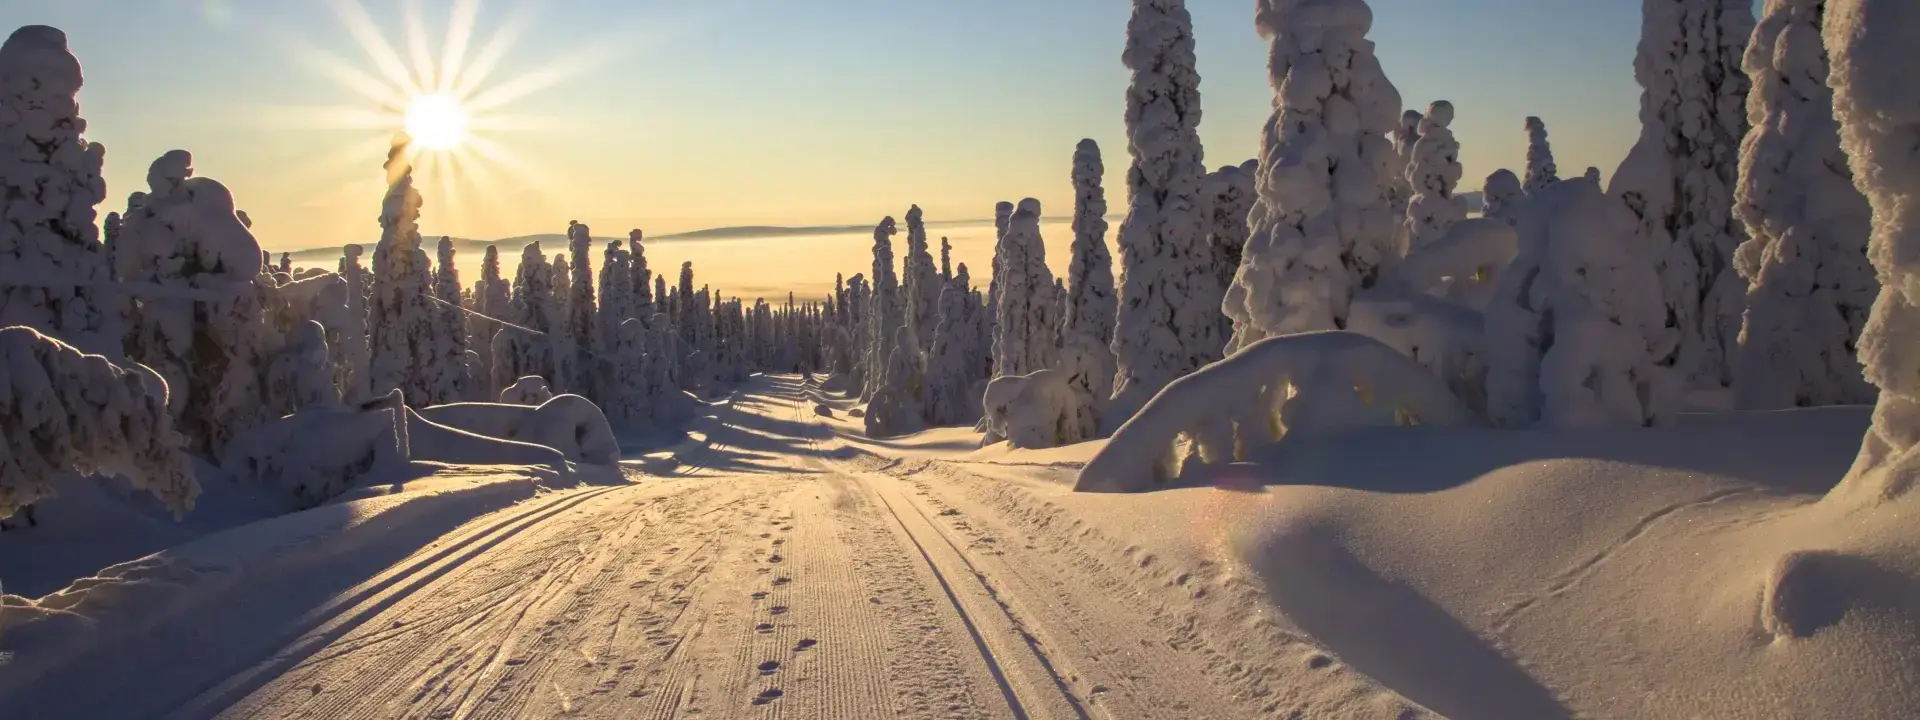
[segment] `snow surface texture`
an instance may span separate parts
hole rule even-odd
[[[1665,323],[1665,310],[1658,297],[1646,291],[1657,281],[1649,256],[1634,249],[1633,218],[1595,185],[1582,179],[1553,183],[1532,197],[1519,229],[1518,255],[1500,278],[1492,304],[1487,308],[1484,342],[1487,365],[1488,417],[1503,427],[1523,427],[1539,424],[1564,427],[1665,424],[1678,409],[1671,404],[1679,395],[1671,371],[1656,364],[1677,341]]]
[[[94,209],[106,196],[102,176],[105,147],[82,139],[86,128],[75,97],[83,85],[79,61],[67,50],[65,34],[49,26],[22,26],[0,46],[0,155],[6,159],[0,166],[0,327],[25,325],[47,333],[87,352],[118,359],[122,353],[118,311],[120,303],[106,251],[99,241]]]
[[[1634,72],[1643,90],[1640,109],[1641,135],[1613,177],[1609,190],[1637,215],[1642,243],[1651,244],[1672,325],[1681,332],[1675,353],[1661,357],[1661,366],[1678,369],[1696,388],[1727,388],[1737,347],[1745,282],[1733,269],[1733,252],[1745,238],[1745,230],[1733,213],[1741,140],[1749,128],[1745,105],[1750,84],[1741,67],[1745,46],[1754,28],[1751,0],[1644,0],[1641,37]]]
[[[998,287],[994,350],[994,375],[999,376],[1022,375],[1053,367],[1056,361],[1060,327],[1047,322],[1051,313],[1048,308],[1053,295],[1054,279],[1045,262],[1045,249],[1039,229],[1041,206],[1037,199],[1028,198],[1021,200],[1016,211],[1010,218],[1007,235],[1000,245]]]
[[[457,403],[420,409],[419,415],[435,423],[477,435],[518,441],[552,448],[561,452],[569,461],[601,465],[611,464],[619,458],[619,448],[614,434],[602,411],[586,398],[575,395],[559,395],[536,406],[500,403]],[[454,456],[445,458],[427,458],[451,462],[473,463],[477,460]]]
[[[199,488],[166,408],[166,388],[157,375],[120,369],[100,355],[88,355],[32,328],[19,326],[0,329],[0,416],[0,508],[0,520],[11,516],[20,508],[59,492],[54,481],[81,481],[77,475],[121,476],[158,497],[178,516],[191,510]]]
[[[1409,247],[1417,249],[1433,242],[1445,234],[1447,227],[1464,217],[1464,211],[1453,196],[1463,171],[1458,159],[1460,147],[1449,127],[1455,115],[1451,103],[1443,100],[1432,103],[1420,123],[1420,138],[1413,148],[1413,159],[1406,172],[1413,194],[1407,209]]]
[[[1848,171],[1833,113],[1833,92],[1827,85],[1829,65],[1820,33],[1826,2],[1801,0],[1769,1],[1745,55],[1745,69],[1753,84],[1746,109],[1753,128],[1743,142],[1735,211],[1749,235],[1734,255],[1734,267],[1749,284],[1733,392],[1735,405],[1743,410],[1872,403],[1876,390],[1864,377],[1854,350],[1880,287],[1866,253],[1873,212]]]
[[[1530,195],[1536,193],[1552,183],[1558,181],[1558,170],[1554,160],[1544,121],[1537,117],[1529,117],[1525,121],[1525,128],[1528,136],[1527,171],[1524,187],[1525,192]]]
[[[1456,425],[1477,423],[1476,415],[1425,367],[1385,344],[1355,332],[1331,331],[1280,336],[1262,341],[1169,385],[1121,427],[1080,472],[1075,491],[1138,492],[1156,489],[1174,478],[1186,478],[1202,467],[1243,460],[1244,453],[1272,443],[1283,433],[1397,424]]]
[[[1120,270],[1119,309],[1113,345],[1117,366],[1113,414],[1127,416],[1167,383],[1220,357],[1223,344],[1218,317],[1223,289],[1213,268],[1214,256],[1207,238],[1203,152],[1197,133],[1202,113],[1191,19],[1183,0],[1134,0],[1122,60],[1132,74],[1126,97],[1125,122],[1132,161],[1127,177],[1129,206],[1117,236]],[[999,374],[1024,374],[1045,365],[1012,372],[1001,366]]]
[[[1873,423],[1844,488],[1860,503],[1905,495],[1914,485],[1920,455],[1912,452],[1920,435],[1920,352],[1914,352],[1914,332],[1920,325],[1920,274],[1915,258],[1920,256],[1920,156],[1913,152],[1920,139],[1920,94],[1914,91],[1914,78],[1920,77],[1920,55],[1913,51],[1920,42],[1920,5],[1894,0],[1830,0],[1823,35],[1834,68],[1831,76],[1835,113],[1856,184],[1873,208],[1873,225],[1868,253],[1884,285],[1858,344],[1866,378],[1880,389]]]
[[[1026,375],[1000,376],[987,384],[983,397],[985,428],[981,441],[982,447],[1004,441],[1011,449],[1044,449],[1090,440],[1099,428],[1083,410],[1091,405],[1086,389],[1077,385],[1067,373],[1059,370],[1047,369]]]
[[[1304,5],[1296,0],[1264,0],[1256,5],[1256,27],[1271,42],[1269,75],[1276,97],[1273,118],[1264,126],[1256,188],[1259,195],[1249,220],[1252,230],[1238,275],[1226,298],[1225,310],[1235,323],[1229,353],[1269,337],[1344,328],[1352,295],[1373,283],[1381,265],[1401,252],[1402,217],[1395,216],[1390,198],[1398,155],[1385,136],[1396,129],[1402,115],[1400,95],[1386,78],[1366,36],[1373,14],[1365,0],[1335,0]]]

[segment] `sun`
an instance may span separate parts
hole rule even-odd
[[[468,137],[469,114],[457,96],[449,93],[430,93],[415,96],[410,102],[404,113],[404,129],[418,147],[425,150],[446,151],[459,147]]]

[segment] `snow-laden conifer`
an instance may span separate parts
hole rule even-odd
[[[1749,236],[1734,254],[1735,268],[1749,284],[1734,384],[1736,405],[1747,410],[1872,402],[1876,389],[1863,377],[1855,350],[1880,287],[1866,252],[1873,210],[1853,184],[1833,113],[1833,92],[1827,85],[1829,65],[1820,33],[1827,7],[1823,0],[1771,0],[1746,52],[1744,68],[1753,85],[1746,104],[1752,128],[1743,143],[1735,210]]]
[[[1527,173],[1523,187],[1524,191],[1530,195],[1559,179],[1544,121],[1537,117],[1530,116],[1525,119],[1525,128],[1528,135]]]
[[[1122,59],[1132,76],[1126,96],[1125,122],[1132,162],[1128,173],[1129,207],[1118,233],[1117,246],[1121,265],[1117,327],[1113,347],[1117,362],[1116,393],[1127,396],[1116,403],[1124,414],[1141,405],[1168,382],[1220,357],[1224,340],[1218,318],[1224,289],[1213,269],[1214,255],[1207,241],[1203,153],[1197,133],[1201,109],[1191,18],[1183,0],[1135,0]]]
[[[1045,251],[1039,228],[1041,208],[1038,199],[1022,199],[1010,220],[1008,232],[1002,246],[1000,269],[1003,274],[999,281],[999,305],[996,309],[994,375],[1022,375],[1052,366],[1057,357],[1055,346],[1058,335],[1058,325],[1048,325],[1049,305],[1053,300],[1053,278],[1045,263]]]
[[[17,28],[0,47],[0,251],[0,326],[29,326],[88,352],[121,358],[120,297],[95,222],[95,208],[106,196],[102,176],[105,148],[82,138],[87,126],[75,98],[83,83],[80,62],[67,50],[66,35],[55,28],[34,25]]]
[[[427,264],[417,224],[423,199],[413,187],[412,166],[406,157],[408,140],[400,138],[390,149],[386,165],[388,186],[379,221],[383,232],[373,255],[372,295],[368,311],[371,342],[370,389],[375,397],[399,388],[410,407],[424,407],[446,399],[435,396],[436,384],[430,376],[437,354],[434,347],[434,320]]]
[[[1517,176],[1510,170],[1502,168],[1489,175],[1483,186],[1483,204],[1482,217],[1498,219],[1513,225],[1517,223],[1516,215],[1525,196],[1523,185]]]
[[[468,366],[470,343],[465,313],[462,308],[461,286],[456,261],[456,253],[451,237],[442,236],[436,246],[437,261],[434,267],[433,297],[437,300],[432,307],[435,319],[434,346],[436,354],[430,375],[433,385],[434,402],[439,403],[469,401],[474,395],[473,380],[475,369]]]
[[[895,329],[905,325],[904,309],[894,262],[891,237],[897,233],[897,225],[891,216],[885,218],[875,227],[872,266],[872,303],[869,313],[869,326],[866,338],[866,365],[868,369],[864,398],[869,398],[886,383],[884,372],[891,357],[896,336]]]
[[[1444,236],[1448,227],[1464,217],[1464,212],[1454,198],[1454,192],[1463,171],[1458,159],[1459,145],[1450,129],[1455,113],[1450,102],[1438,101],[1431,104],[1421,123],[1421,138],[1415,146],[1413,162],[1407,169],[1409,183],[1414,193],[1407,210],[1409,248],[1421,248]]]
[[[1746,232],[1733,212],[1741,140],[1749,128],[1744,105],[1750,84],[1740,64],[1754,26],[1751,0],[1644,0],[1641,38],[1635,62],[1635,76],[1642,88],[1639,138],[1613,177],[1608,190],[1638,216],[1642,246],[1655,257],[1672,326],[1680,331],[1681,345],[1661,364],[1680,370],[1695,387],[1720,388],[1729,385],[1746,287],[1731,262]]]
[[[594,385],[595,376],[596,350],[599,346],[599,333],[591,259],[592,241],[587,224],[571,222],[568,231],[570,255],[566,330],[569,358],[566,364],[566,373],[560,387],[561,392],[578,394],[591,398],[597,397],[597,389]]]
[[[903,263],[902,290],[905,301],[904,313],[907,325],[913,329],[916,341],[923,352],[930,349],[938,319],[938,306],[941,284],[931,253],[921,209],[915,204],[906,214],[907,234],[907,252]]]
[[[53,481],[76,474],[126,477],[136,487],[151,493],[178,516],[190,511],[200,490],[167,410],[167,389],[157,376],[116,367],[103,356],[87,354],[27,326],[0,327],[0,404],[0,520],[13,515],[18,509],[59,492]]]
[[[1250,160],[1238,166],[1224,166],[1207,176],[1207,193],[1210,211],[1210,242],[1214,255],[1214,267],[1223,289],[1231,284],[1239,266],[1249,232],[1247,220],[1255,198],[1254,177],[1258,167],[1258,161]],[[1231,321],[1222,316],[1224,336],[1232,331]]]
[[[1372,16],[1365,0],[1332,0],[1317,7],[1321,12],[1303,13],[1292,0],[1263,0],[1257,5],[1256,26],[1271,44],[1269,73],[1277,98],[1272,120],[1264,126],[1256,191],[1258,196],[1249,220],[1252,233],[1224,307],[1236,327],[1231,350],[1277,335],[1344,328],[1353,294],[1375,282],[1380,265],[1399,252],[1398,230],[1404,218],[1394,216],[1388,196],[1397,155],[1386,136],[1395,129],[1401,114],[1401,97],[1385,76],[1366,36]]]

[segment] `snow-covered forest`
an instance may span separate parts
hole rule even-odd
[[[1906,0],[1766,0],[1756,15],[1749,0],[1644,0],[1634,76],[1641,88],[1638,142],[1613,172],[1561,170],[1542,116],[1505,118],[1527,151],[1483,180],[1484,203],[1467,204],[1455,121],[1476,107],[1403,97],[1376,56],[1367,0],[1258,0],[1251,25],[1268,44],[1272,108],[1254,159],[1204,157],[1193,22],[1185,0],[1132,0],[1123,53],[1125,147],[1059,147],[1058,182],[1073,193],[1068,272],[1049,270],[1038,188],[1012,188],[996,208],[992,267],[967,267],[917,204],[873,221],[871,256],[847,259],[829,297],[742,297],[705,283],[694,265],[650,267],[644,229],[598,241],[584,222],[553,223],[565,245],[486,246],[480,277],[461,277],[453,239],[421,235],[436,213],[416,186],[414,139],[398,132],[378,165],[388,191],[367,201],[366,243],[343,243],[336,264],[307,268],[264,251],[241,188],[198,175],[188,149],[154,158],[143,188],[109,190],[79,102],[83,67],[59,29],[22,26],[0,48],[0,553],[52,552],[132,507],[190,525],[249,506],[248,520],[284,518],[471,466],[524,466],[542,488],[646,481],[664,448],[713,435],[717,409],[782,376],[805,388],[803,417],[881,450],[958,437],[972,462],[1072,468],[1053,480],[1085,502],[1227,484],[1328,485],[1218,513],[1254,521],[1225,545],[1266,586],[1248,590],[1368,677],[1437,715],[1535,717],[1606,707],[1629,716],[1887,716],[1920,701],[1909,652],[1920,632],[1920,537],[1908,521],[1920,412],[1914,258],[1920,250],[1920,6]],[[1649,467],[1686,471],[1817,425],[1859,448],[1842,473],[1759,486],[1607,468],[1546,472],[1518,484],[1491,457],[1608,459],[1596,448],[1693,446]],[[1434,666],[1391,660],[1381,644],[1428,643],[1412,631],[1382,639],[1331,609],[1365,594],[1407,624],[1424,612],[1481,618],[1443,626],[1542,668],[1545,697],[1478,654],[1458,661],[1485,670],[1452,689]],[[1603,650],[1698,663],[1665,686],[1579,655],[1577,627],[1621,612],[1652,628]],[[99,609],[57,594],[59,582],[0,605],[0,644],[73,632],[60,618]],[[1473,478],[1405,496],[1354,477],[1381,455],[1416,469],[1474,465]],[[1663,516],[1723,507],[1684,533],[1656,527]],[[1757,688],[1753,706],[1712,705],[1713,687]],[[1430,601],[1373,588],[1376,574],[1433,596]],[[1599,550],[1588,542],[1618,520],[1630,533]],[[1587,589],[1588,575],[1603,575],[1629,598]],[[1510,544],[1438,529],[1438,516]],[[1311,453],[1313,481],[1282,478]],[[812,436],[784,452],[828,457]],[[1128,545],[1125,557],[1145,573],[1155,557]],[[1126,167],[1124,190],[1102,184],[1113,165]],[[1670,559],[1721,555],[1727,566]]]

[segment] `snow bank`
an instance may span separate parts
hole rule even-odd
[[[1471,409],[1417,361],[1374,339],[1354,332],[1332,331],[1269,338],[1171,384],[1116,431],[1106,446],[1080,471],[1076,491],[1135,492],[1151,490],[1198,467],[1232,462],[1288,432],[1374,425],[1411,424],[1459,425],[1478,422]]]
[[[0,520],[14,514],[19,508],[59,492],[53,483],[60,479],[75,479],[74,474],[120,476],[161,499],[177,516],[190,511],[200,490],[167,410],[166,387],[156,374],[119,369],[102,356],[82,354],[79,350],[27,327],[0,328],[0,446]]]
[[[495,403],[457,403],[420,409],[419,415],[435,423],[476,435],[520,441],[559,450],[569,461],[605,465],[617,462],[620,452],[617,440],[603,413],[591,401],[576,395],[559,395],[537,406]],[[477,461],[454,455],[445,461],[471,463]]]
[[[244,486],[271,489],[283,499],[286,511],[310,508],[332,500],[349,489],[371,481],[406,476],[410,452],[406,416],[400,413],[404,403],[398,389],[381,398],[353,405],[316,405],[258,426],[236,437],[220,456],[220,467],[226,480]]]

